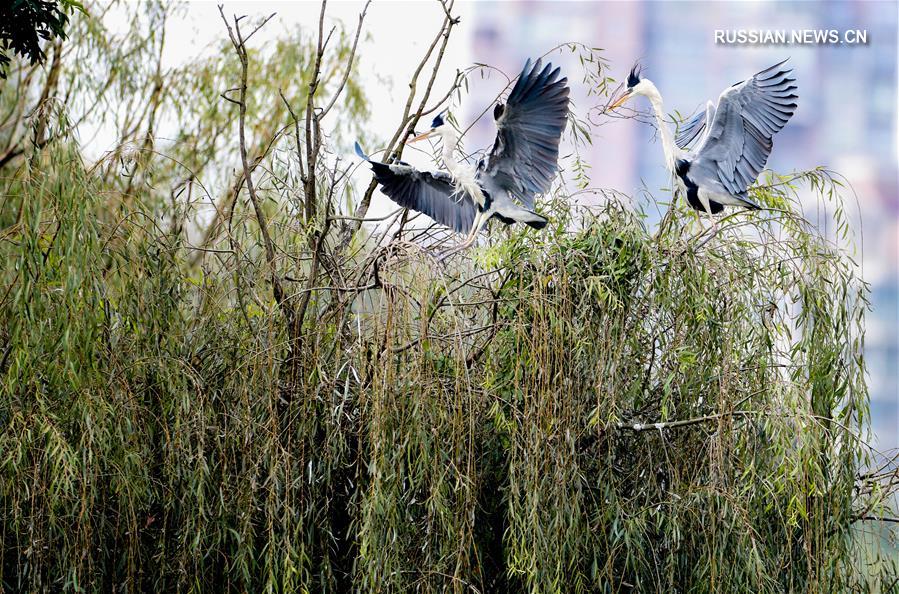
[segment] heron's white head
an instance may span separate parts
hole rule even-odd
[[[422,134],[416,136],[407,142],[408,143],[416,142],[430,137],[435,135],[445,139],[447,137],[456,133],[452,126],[448,121],[448,114],[446,109],[438,114],[432,121],[430,129]]]
[[[651,99],[660,99],[660,95],[656,87],[649,79],[641,78],[641,68],[638,63],[632,69],[627,80],[627,86],[623,94],[611,105],[609,109],[614,109],[620,106],[633,97],[639,95],[643,95]]]

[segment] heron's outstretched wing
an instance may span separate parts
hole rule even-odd
[[[558,168],[559,144],[567,119],[570,89],[567,85],[567,78],[560,78],[560,69],[552,67],[550,62],[543,68],[539,59],[532,65],[529,59],[504,104],[497,104],[493,110],[497,126],[497,135],[482,174],[491,178],[494,184],[504,189],[530,209],[534,208],[535,196],[548,190]]]
[[[423,213],[436,221],[461,233],[469,232],[474,222],[477,208],[471,197],[465,192],[456,190],[452,177],[445,173],[420,171],[405,163],[387,164],[371,160],[364,152],[357,141],[355,148],[357,154],[370,163],[376,179],[381,186],[381,191],[399,205]]]
[[[678,147],[685,150],[698,138],[705,138],[702,134],[707,128],[707,122],[714,121],[715,111],[715,105],[709,100],[705,111],[701,111],[681,126],[679,127],[675,137],[675,141]]]
[[[743,195],[764,167],[773,145],[773,136],[789,121],[797,106],[797,99],[795,79],[789,77],[791,69],[780,70],[785,61],[758,73],[750,79],[734,85],[721,94],[711,128],[696,153],[694,167],[713,173],[724,188],[733,195]]]

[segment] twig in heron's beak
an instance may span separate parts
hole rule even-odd
[[[632,93],[631,91],[626,91],[622,96],[611,105],[608,109],[611,110],[615,109],[623,104],[631,97]]]

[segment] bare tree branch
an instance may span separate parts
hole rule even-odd
[[[416,69],[409,84],[410,91],[404,108],[400,123],[385,150],[387,162],[400,158],[402,154],[404,146],[401,141],[412,131],[422,115],[425,105],[429,98],[432,87],[440,68],[453,27],[460,21],[451,15],[454,0],[447,3],[441,2],[446,16],[439,32],[432,42]],[[346,226],[344,235],[340,243],[341,247],[347,245],[353,234],[360,228],[370,206],[372,196],[377,184],[374,178],[367,188],[353,216],[357,220]],[[414,115],[410,115],[417,91],[418,79],[438,44],[441,43],[419,109]]]
[[[241,63],[241,79],[239,89],[239,120],[238,125],[240,152],[244,178],[260,230],[266,255],[267,262],[270,268],[270,274],[275,299],[288,321],[293,323],[294,313],[286,297],[277,271],[275,249],[268,228],[267,220],[262,210],[252,178],[252,168],[247,156],[245,131],[247,106],[246,101],[248,70],[248,60],[245,42],[241,35],[239,24],[240,18],[234,17],[234,31],[230,26],[224,14],[222,5],[218,5],[219,11],[233,45]],[[259,30],[261,25],[252,31],[251,35]],[[262,24],[271,20],[271,15]]]
[[[321,121],[327,114],[340,96],[349,77],[354,63],[355,55],[364,19],[371,1],[367,0],[359,16],[357,27],[355,32],[352,46],[349,57],[347,59],[347,65],[343,77],[340,82],[331,99],[316,117]]]

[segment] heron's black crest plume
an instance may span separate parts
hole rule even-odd
[[[632,88],[637,85],[641,81],[640,76],[642,69],[639,63],[636,63],[630,72],[627,80],[627,84],[628,88]]]
[[[431,127],[433,128],[437,128],[445,124],[444,118],[443,116],[448,112],[445,110],[436,115],[432,122]]]

